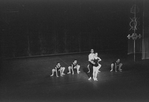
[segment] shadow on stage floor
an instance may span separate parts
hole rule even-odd
[[[34,58],[14,59],[8,60],[4,60],[2,64],[1,78],[0,91],[0,102],[64,102],[62,101],[69,102],[149,102],[149,81],[148,76],[149,78],[148,60],[143,60],[134,62],[126,56],[113,55],[109,54],[99,54],[102,60],[101,65],[102,63],[101,71],[98,75],[98,81],[96,82],[92,80],[88,81],[87,71],[86,67],[88,63],[87,60],[87,54],[74,54],[76,55],[53,56],[42,57]],[[62,77],[50,77],[51,69],[54,68],[56,63],[60,62],[66,69],[72,62],[76,58],[81,66],[81,73],[79,74],[70,75],[66,74],[66,75]],[[121,59],[124,65],[122,66],[123,72],[110,72],[110,66],[111,62],[112,62],[118,58],[122,58]],[[67,69],[65,71],[67,74]]]

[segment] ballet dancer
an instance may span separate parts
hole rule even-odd
[[[87,67],[89,71],[88,70],[89,76],[88,80],[91,80],[93,77],[93,65],[95,64],[94,61],[94,50],[92,48],[91,51],[89,55],[88,54],[88,59],[89,63]]]
[[[72,71],[72,74],[74,74],[74,70],[75,68],[77,70],[77,74],[81,73],[80,72],[80,65],[79,65],[77,60],[74,60],[72,64],[69,66],[68,67],[68,71],[70,71],[66,74],[70,74]]]
[[[101,64],[99,62],[102,60],[98,57],[98,53],[95,53],[94,58],[94,62],[95,64],[93,66],[93,79],[94,81],[98,81],[97,78],[98,72],[100,72],[99,69],[101,68]]]
[[[65,67],[62,67],[60,63],[58,62],[55,67],[56,68],[52,69],[52,73],[51,76],[54,76],[54,71],[56,73],[56,77],[60,77],[58,75],[58,71],[60,71],[60,76],[66,75],[64,73]]]
[[[117,59],[117,60],[111,63],[111,68],[110,72],[112,72],[114,69],[116,73],[117,71],[117,70],[121,72],[122,72],[122,69],[121,68],[123,64],[122,64],[120,59]]]

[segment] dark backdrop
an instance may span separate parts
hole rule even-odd
[[[127,51],[127,36],[129,32],[130,13],[130,9],[135,2],[132,0],[84,0],[86,1],[80,0],[34,0],[30,1],[26,0],[20,0],[11,1],[7,0],[0,3],[0,24],[1,30],[0,28],[1,38],[1,56],[5,58],[9,58],[26,56],[30,56],[52,54],[66,53],[77,52],[81,52],[88,51],[93,48],[99,51],[116,50]]]
[[[143,15],[144,13],[143,17],[144,17],[143,21],[144,27],[143,25],[143,30],[142,43],[142,59],[149,59],[149,1],[148,0],[144,0],[144,9],[143,7],[144,10]]]

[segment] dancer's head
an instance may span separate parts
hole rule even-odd
[[[94,53],[94,49],[90,49],[92,50],[89,52]]]
[[[95,54],[95,57],[99,56],[98,55],[97,51]]]
[[[60,66],[60,62],[57,62],[57,66]]]
[[[77,62],[76,58],[73,63],[77,63]]]
[[[119,60],[118,58],[116,62],[120,62],[120,58]]]

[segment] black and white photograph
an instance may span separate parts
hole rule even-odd
[[[0,102],[149,102],[149,0],[0,0]]]

